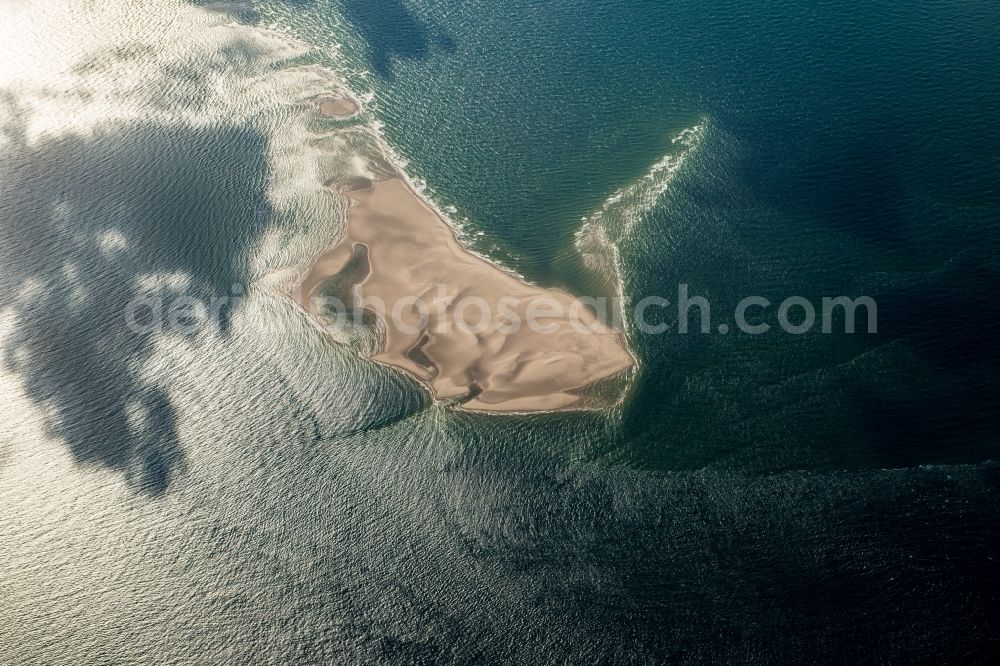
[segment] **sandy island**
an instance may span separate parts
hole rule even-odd
[[[454,401],[467,410],[499,412],[547,411],[597,406],[593,399],[581,395],[580,390],[630,369],[635,363],[618,332],[607,326],[569,292],[531,286],[462,248],[449,225],[399,177],[373,183],[362,177],[338,188],[352,200],[344,238],[330,251],[318,259],[296,293],[296,300],[310,314],[322,320],[320,297],[339,289],[338,298],[377,298],[388,306],[379,314],[385,326],[384,348],[371,358],[406,371],[430,388],[437,399]],[[544,329],[511,323],[527,321],[530,307]],[[492,316],[483,318],[481,304],[485,303]],[[428,307],[423,312],[413,303],[417,298]],[[390,316],[396,306],[400,317]]]
[[[339,118],[347,118],[357,113],[360,109],[360,105],[355,101],[347,97],[329,98],[324,99],[319,102],[319,109],[322,114],[332,117]]]

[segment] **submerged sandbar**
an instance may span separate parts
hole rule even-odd
[[[322,318],[321,297],[324,284],[344,287],[353,297],[386,304],[379,314],[385,329],[384,347],[371,357],[406,371],[429,387],[437,399],[455,401],[468,410],[530,412],[593,406],[579,391],[592,384],[615,376],[635,365],[620,333],[601,322],[583,303],[565,291],[532,286],[465,250],[443,218],[399,177],[376,182],[364,181],[342,189],[351,200],[344,239],[316,262],[297,292],[297,301],[312,315]]]

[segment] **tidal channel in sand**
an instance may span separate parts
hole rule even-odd
[[[623,372],[635,365],[620,333],[605,324],[584,303],[567,292],[530,285],[462,248],[448,223],[399,177],[375,182],[360,179],[340,189],[351,199],[344,238],[315,263],[295,294],[298,303],[321,322],[325,316],[323,298],[332,295],[343,301],[364,302],[384,323],[384,345],[372,358],[410,373],[428,387],[437,399],[455,401],[468,410],[500,412],[533,412],[601,406],[601,401],[580,391]]]

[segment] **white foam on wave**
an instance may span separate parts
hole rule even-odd
[[[618,308],[625,308],[627,301],[621,256],[621,246],[633,236],[638,226],[668,191],[671,183],[685,162],[699,146],[707,126],[707,118],[702,121],[672,137],[671,142],[676,148],[654,163],[643,176],[611,194],[594,213],[585,217],[575,235],[575,247],[582,257],[586,266],[607,282],[617,298]],[[618,312],[615,320],[621,322],[626,341],[634,338],[633,319]],[[626,388],[620,395],[615,407],[616,411],[623,405],[629,393]],[[633,372],[638,372],[638,359],[632,350],[637,366]],[[633,383],[630,378],[626,383],[630,388]]]
[[[375,177],[396,176],[405,181],[453,231],[466,250],[513,276],[525,281],[523,276],[497,258],[477,250],[476,239],[486,235],[452,203],[411,166],[411,160],[388,140],[379,111],[379,94],[372,82],[373,74],[361,63],[348,61],[342,42],[329,43],[331,35],[326,32],[320,34],[273,9],[266,13],[271,21],[268,30],[275,34],[285,34],[301,55],[324,54],[325,65],[312,65],[318,70],[326,71],[329,79],[303,88],[306,98],[322,95],[346,96],[360,102],[361,112],[347,120],[348,127],[339,126],[330,132],[315,132],[311,127],[315,114],[310,106],[299,107],[302,113],[295,123],[289,122],[276,136],[272,150],[275,176],[269,190],[272,202],[284,209],[298,208],[317,216],[327,208],[319,199],[330,194],[324,183],[354,176]],[[300,267],[311,262],[315,253],[306,253]],[[345,28],[339,39],[351,41],[351,31]],[[339,217],[343,219],[347,198],[339,197],[342,203]],[[336,27],[339,23],[336,16],[325,16]],[[307,45],[302,40],[316,42]]]
[[[586,265],[599,275],[615,284],[619,295],[623,297],[620,252],[620,244],[632,236],[637,226],[657,204],[669,189],[671,183],[685,162],[699,146],[707,126],[707,121],[703,120],[698,124],[684,130],[670,140],[677,149],[666,154],[651,166],[643,176],[611,194],[594,213],[583,218],[581,226],[576,233],[576,248],[583,258]]]
[[[414,169],[408,168],[411,162],[397,150],[387,139],[382,130],[384,126],[381,121],[375,120],[370,125],[380,152],[394,168],[395,174],[420,196],[451,229],[465,251],[489,263],[495,267],[524,282],[529,282],[525,277],[495,257],[489,256],[477,250],[474,245],[475,238],[485,235],[482,231],[476,228],[470,219],[458,214],[458,208],[451,203],[430,186],[427,180],[413,173]]]

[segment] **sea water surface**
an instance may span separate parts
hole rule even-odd
[[[753,2],[350,0],[213,4],[208,3],[0,2],[0,660],[6,663],[213,662],[592,662],[977,660],[996,650],[998,475],[1000,135],[993,112],[1000,104],[1000,16],[992,2]],[[635,302],[652,293],[675,300],[678,283],[711,300],[714,322],[724,322],[743,296],[871,296],[878,302],[878,334],[628,334],[640,364],[625,401],[609,412],[503,416],[465,414],[436,404],[405,375],[366,361],[309,324],[284,293],[340,232],[344,206],[324,182],[396,163],[451,221],[470,248],[534,282]],[[134,299],[233,296],[218,326],[137,334],[123,324]],[[356,119],[324,119],[313,112],[316,96],[345,91],[365,103]]]

